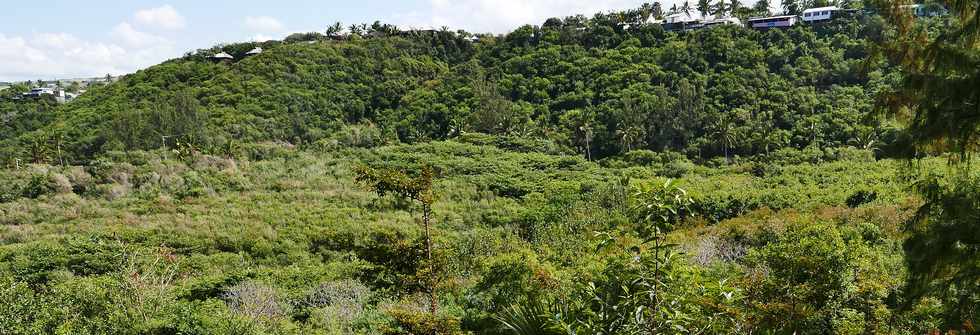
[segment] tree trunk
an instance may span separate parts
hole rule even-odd
[[[438,304],[436,294],[436,281],[432,253],[432,246],[430,230],[431,204],[423,204],[423,222],[425,231],[426,254],[428,265],[428,276],[429,286],[428,290],[430,302],[430,312],[434,317],[437,313],[438,309]]]
[[[729,146],[727,142],[728,141],[725,141],[723,146],[724,148],[724,152],[726,160],[726,164],[731,164],[731,161],[729,157]]]

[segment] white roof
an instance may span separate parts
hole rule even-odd
[[[219,59],[234,59],[234,57],[224,52],[222,52],[212,56],[212,58]]]
[[[833,11],[840,10],[840,8],[836,6],[829,6],[827,7],[812,8],[810,9],[804,10],[803,13],[821,12],[824,11]]]
[[[733,17],[720,17],[705,22],[706,26],[707,25],[722,23],[726,23],[731,24],[742,25],[742,21],[737,18]]]
[[[264,51],[263,50],[261,47],[256,47],[247,53],[247,55],[251,55],[260,54]]]
[[[664,21],[668,23],[674,23],[691,22],[698,21],[704,19],[699,13],[693,11],[689,13],[682,12],[669,15],[664,17]]]
[[[748,21],[757,21],[769,19],[793,18],[798,17],[795,15],[779,15],[779,16],[759,17],[757,17],[749,18]]]

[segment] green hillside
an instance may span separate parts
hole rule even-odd
[[[396,33],[382,25],[342,40],[315,34],[262,44],[264,54],[243,58],[255,44],[240,44],[203,50],[127,76],[108,87],[96,89],[64,107],[44,126],[5,130],[2,155],[8,163],[15,158],[37,162],[63,161],[84,162],[106,151],[140,150],[190,145],[203,152],[223,153],[240,144],[279,140],[301,146],[338,140],[342,133],[368,134],[377,143],[412,143],[453,138],[471,132],[545,139],[594,159],[614,156],[636,149],[679,152],[698,162],[724,156],[756,156],[786,149],[851,147],[882,148],[896,142],[896,130],[871,117],[875,95],[899,79],[883,63],[869,62],[868,40],[882,27],[873,17],[838,21],[815,29],[806,26],[762,32],[734,27],[666,34],[659,25],[624,22],[613,17],[632,15],[641,23],[643,11],[550,20],[540,27],[526,26],[504,36],[484,36],[473,43],[466,32],[420,32]],[[237,56],[238,60],[228,64],[209,61],[206,57],[221,51]],[[32,143],[42,152],[31,154]]]
[[[733,26],[670,33],[648,21],[656,7],[551,20],[498,36],[445,31],[401,31],[383,24],[353,26],[349,33],[295,34],[282,41],[233,44],[198,50],[92,89],[70,103],[18,97],[28,86],[16,85],[0,94],[0,335],[11,334],[617,334],[970,334],[980,323],[979,173],[975,168],[976,119],[960,102],[979,93],[956,85],[976,80],[977,33],[976,7],[952,7],[955,15],[913,20],[905,7],[884,0],[876,9],[820,24],[762,31]],[[234,55],[235,61],[211,60],[219,51]],[[956,132],[943,121],[955,116]]]

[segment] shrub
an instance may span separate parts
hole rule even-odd
[[[259,321],[268,321],[282,317],[288,314],[289,308],[288,304],[284,303],[275,289],[253,281],[247,281],[228,288],[221,297],[226,303],[230,309],[252,320]]]
[[[420,311],[400,308],[395,308],[388,311],[388,313],[394,320],[393,324],[383,332],[384,334],[397,335],[419,335],[428,334],[451,335],[461,335],[463,333],[460,327],[460,321],[456,318],[451,316],[439,315],[435,316],[429,313]]]
[[[343,328],[345,333],[351,333],[354,321],[362,316],[367,302],[371,295],[371,290],[359,281],[350,279],[322,283],[302,299],[301,305],[315,309],[319,317],[332,328]]]

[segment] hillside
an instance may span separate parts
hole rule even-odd
[[[15,86],[0,95],[0,334],[569,334],[968,334],[978,325],[977,211],[980,207],[977,159],[967,153],[943,155],[941,145],[927,146],[901,122],[908,105],[889,115],[888,95],[921,79],[908,68],[925,63],[895,58],[883,41],[909,26],[931,35],[953,22],[937,16],[899,29],[890,17],[869,13],[819,24],[761,31],[732,26],[671,33],[649,22],[651,7],[553,20],[498,36],[442,31],[401,32],[384,24],[356,26],[352,34],[296,34],[282,41],[225,45],[199,50],[127,76],[59,106],[53,99],[11,99],[27,87]],[[905,101],[924,101],[931,95],[913,91]],[[216,61],[208,57],[223,51],[236,60]],[[256,46],[264,52],[245,57]]]
[[[242,58],[254,44],[239,44],[205,50],[129,75],[112,85],[91,92],[56,112],[45,126],[5,130],[2,153],[8,165],[13,158],[37,162],[66,161],[83,162],[109,150],[134,150],[191,145],[204,152],[219,153],[244,142],[281,141],[302,145],[339,140],[335,137],[352,132],[368,134],[378,143],[412,143],[453,138],[470,132],[540,138],[597,159],[637,149],[678,152],[698,161],[727,156],[753,156],[785,149],[853,147],[884,148],[896,141],[896,130],[870,117],[875,95],[898,79],[882,64],[868,62],[867,39],[880,29],[873,18],[841,20],[815,29],[807,26],[762,32],[733,26],[682,33],[666,33],[656,23],[625,27],[598,14],[595,19],[573,18],[550,20],[540,27],[526,26],[502,37],[485,36],[475,42],[456,32],[386,34],[372,31],[340,41],[314,35],[285,42],[267,42],[261,55]],[[240,58],[232,64],[213,63],[206,57],[223,50]],[[35,144],[43,153],[32,155],[27,148]],[[30,113],[20,113],[17,117],[32,120]]]

